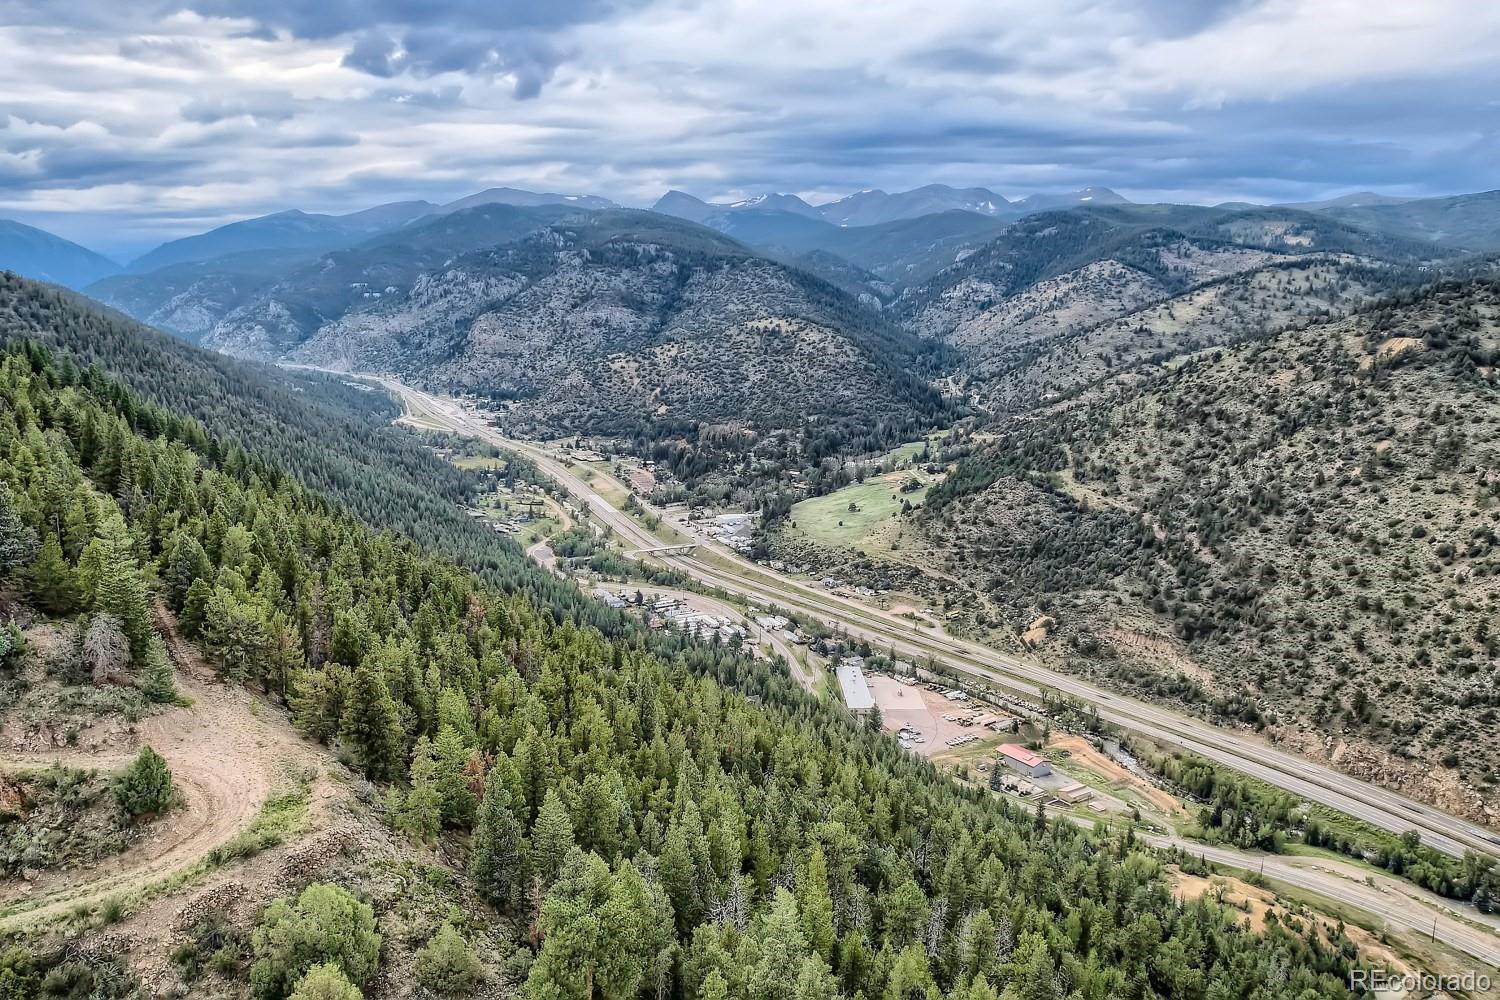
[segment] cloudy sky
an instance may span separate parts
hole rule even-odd
[[[870,186],[896,190],[931,182],[987,185],[1007,196],[1104,184],[1136,200],[1296,200],[1367,188],[1396,194],[1433,194],[1500,187],[1500,4],[1471,0],[1378,4],[1363,0],[880,0],[126,0],[0,0],[0,213],[118,254],[235,219],[289,207],[338,212],[403,198],[447,200],[493,184],[599,194],[642,206],[674,186],[711,199],[779,189],[817,201]]]

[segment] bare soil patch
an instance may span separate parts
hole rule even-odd
[[[1046,743],[1048,747],[1067,751],[1071,762],[1108,780],[1117,788],[1130,788],[1169,816],[1183,811],[1183,805],[1176,797],[1136,775],[1096,749],[1085,738],[1070,734],[1057,734]]]

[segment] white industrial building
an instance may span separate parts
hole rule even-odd
[[[845,704],[854,715],[866,715],[875,709],[875,700],[866,680],[860,663],[845,660],[836,670]]]

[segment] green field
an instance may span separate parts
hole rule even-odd
[[[857,547],[887,524],[900,511],[903,499],[916,506],[926,494],[930,479],[925,473],[903,471],[845,487],[833,493],[800,501],[791,508],[788,530],[802,535],[819,544],[837,547]],[[911,476],[924,482],[921,488],[906,494],[900,492],[901,483]],[[851,502],[859,508],[856,512],[849,509]]]
[[[454,457],[449,461],[456,467],[467,470],[487,470],[491,469],[500,470],[505,468],[507,460],[497,457],[468,455]]]

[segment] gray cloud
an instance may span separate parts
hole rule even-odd
[[[231,118],[245,117],[261,122],[273,122],[286,121],[294,116],[294,99],[287,93],[269,93],[242,97],[207,97],[193,98],[181,106],[180,113],[184,120],[202,124],[210,124]]]
[[[1110,0],[955,0],[941,5],[824,3],[815,17],[793,0],[560,0],[556,2],[148,0],[136,4],[0,0],[0,199],[0,216],[17,216],[87,242],[142,242],[285,207],[341,212],[401,198],[449,199],[492,184],[598,193],[639,205],[676,186],[710,197],[775,190],[830,194],[866,187],[903,188],[936,181],[990,186],[1009,196],[1102,183],[1137,198],[1294,199],[1367,187],[1417,195],[1491,187],[1498,145],[1500,10],[1454,0],[1391,7],[1379,20],[1361,16],[1355,0]]]
[[[323,40],[352,36],[352,43],[343,61],[346,66],[380,77],[407,75],[422,78],[451,72],[509,76],[515,98],[535,98],[566,56],[550,37],[573,26],[598,22],[642,3],[631,0],[507,0],[484,4],[460,0],[425,2],[385,0],[312,4],[247,2],[243,0],[199,0],[192,6],[198,12],[250,18],[267,31],[285,31],[298,38]]]

